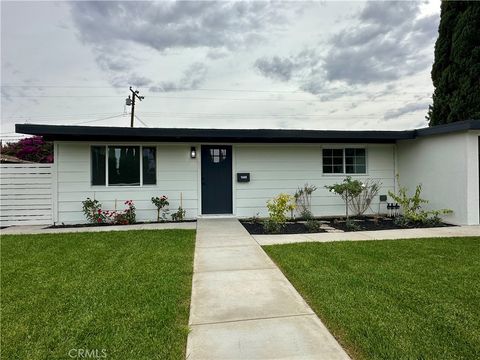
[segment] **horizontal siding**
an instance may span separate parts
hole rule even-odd
[[[258,145],[238,145],[235,150],[235,162],[236,172],[250,172],[250,183],[236,183],[235,193],[236,205],[236,215],[241,217],[257,215],[267,216],[266,202],[280,193],[294,194],[297,189],[306,183],[317,186],[312,198],[312,212],[317,216],[341,215],[345,213],[345,206],[340,197],[332,195],[324,186],[344,181],[345,176],[327,175],[322,174],[322,146],[318,145],[305,146],[301,145],[274,145],[270,146]],[[380,181],[382,185],[380,194],[387,194],[389,190],[394,190],[395,185],[394,172],[394,145],[364,145],[367,149],[367,175],[353,175],[353,177],[362,180],[372,179]],[[377,196],[371,206],[371,212],[379,212],[379,201]],[[381,204],[380,211],[385,212],[385,204]]]
[[[90,186],[90,143],[77,143],[59,142],[58,146],[57,163],[57,179],[58,223],[82,223],[86,221],[82,210],[82,202],[88,197],[98,199],[102,204],[103,209],[110,210],[121,210],[125,208],[124,201],[133,200],[137,209],[137,220],[142,221],[151,221],[156,220],[156,209],[151,202],[151,197],[165,195],[169,197],[170,209],[175,210],[180,206],[180,198],[182,193],[182,203],[188,218],[195,218],[198,212],[197,181],[197,162],[189,157],[191,147],[187,145],[157,145],[157,184],[139,187],[126,186],[122,187]]]

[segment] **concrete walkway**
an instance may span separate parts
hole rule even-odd
[[[304,242],[321,242],[344,241],[379,240],[390,240],[401,239],[422,238],[455,237],[480,236],[480,225],[473,225],[471,226],[459,226],[415,229],[389,230],[367,231],[332,233],[291,234],[281,235],[254,235],[255,240],[261,245],[268,245]]]
[[[349,359],[349,357],[282,273],[236,219],[199,219],[197,225],[197,231],[191,306],[189,323],[191,330],[189,334],[187,348],[187,359]]]
[[[120,231],[139,230],[152,230],[175,229],[196,229],[196,222],[183,222],[181,223],[157,223],[129,225],[115,225],[109,226],[87,227],[65,228],[48,228],[49,225],[36,225],[28,226],[24,225],[20,226],[11,226],[0,230],[1,235],[30,234],[44,234],[67,233],[90,232]]]

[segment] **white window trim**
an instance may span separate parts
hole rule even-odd
[[[91,144],[90,147],[90,187],[95,189],[104,188],[127,188],[136,189],[144,187],[156,187],[158,180],[158,147],[155,145],[126,144],[111,144],[107,145],[101,144]],[[108,147],[118,147],[120,146],[125,146],[140,147],[140,165],[139,169],[140,173],[140,185],[109,185],[108,159]],[[92,150],[91,152],[92,147],[105,147],[105,185],[93,185],[92,182]],[[156,182],[155,184],[151,184],[143,185],[143,147],[151,147],[155,148]]]
[[[368,155],[368,148],[366,147],[351,145],[353,146],[340,146],[330,146],[322,147],[321,158],[321,164],[322,176],[328,177],[349,176],[368,176],[369,171],[368,160],[369,156]],[[346,163],[345,156],[345,149],[365,149],[365,173],[345,173],[346,166],[345,161]],[[342,158],[343,173],[325,173],[323,170],[323,149],[342,149],[343,153]]]

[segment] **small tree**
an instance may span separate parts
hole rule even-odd
[[[168,197],[164,195],[160,197],[152,197],[151,199],[152,203],[156,206],[157,210],[157,222],[160,222],[160,219],[166,220],[166,214],[169,210],[165,208],[170,205],[169,204]]]
[[[352,200],[361,194],[364,189],[364,184],[358,180],[354,180],[349,176],[344,179],[342,183],[324,186],[331,192],[341,196],[345,203],[346,218],[349,219],[349,205]]]

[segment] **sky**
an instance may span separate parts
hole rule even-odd
[[[35,2],[1,1],[1,139],[6,140],[18,137],[14,132],[14,123],[105,126],[129,126],[131,108],[124,105],[131,85],[146,98],[135,107],[135,127],[353,129],[407,129],[427,126],[425,118],[433,90],[430,76],[435,42],[438,34],[440,0],[409,2],[324,1],[320,2],[250,1],[161,1],[157,2],[77,1]]]

